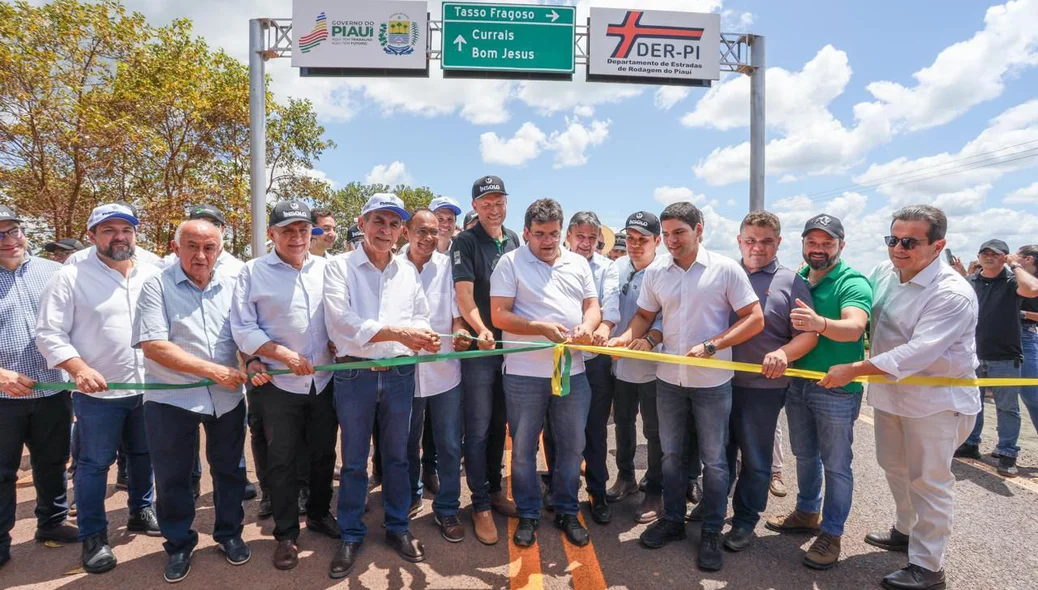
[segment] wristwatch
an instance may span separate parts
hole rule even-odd
[[[1012,271],[1016,271],[1017,269],[1022,268],[1022,265],[1014,262],[1015,263],[1010,264],[1009,267]]]
[[[711,356],[715,355],[717,351],[716,345],[710,340],[707,340],[702,343],[706,352]]]
[[[645,340],[649,343],[650,347],[650,348],[654,348],[657,346],[658,342],[657,343],[653,337],[652,337],[650,333],[647,333],[644,337]]]

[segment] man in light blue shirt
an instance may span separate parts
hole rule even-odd
[[[132,343],[145,353],[145,382],[187,385],[205,378],[216,382],[212,385],[177,389],[149,390],[145,391],[145,424],[157,485],[159,522],[169,559],[164,578],[170,583],[182,580],[190,570],[190,555],[199,538],[191,526],[196,512],[191,482],[193,455],[184,451],[195,444],[200,423],[205,429],[207,458],[213,472],[215,512],[214,537],[230,563],[237,566],[250,560],[250,551],[241,538],[246,472],[240,463],[245,439],[245,405],[243,385],[248,377],[238,367],[237,347],[230,333],[230,314],[235,278],[213,270],[223,248],[219,228],[204,220],[185,221],[175,232],[174,249],[179,261],[145,283],[138,301]]]

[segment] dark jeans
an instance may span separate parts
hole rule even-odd
[[[146,438],[142,395],[104,399],[76,392],[73,395],[74,410],[80,435],[80,457],[74,477],[80,541],[107,530],[107,521],[104,503],[109,469],[115,463],[117,451],[123,444],[128,464],[128,509],[131,516],[152,505],[154,491],[152,466]]]
[[[250,434],[250,445],[252,450],[256,474],[260,487],[265,493],[269,493],[270,488],[266,478],[268,459],[268,443],[264,429],[263,414],[260,410],[263,402],[262,396],[258,397],[254,394],[254,390],[250,384],[247,388],[247,422]],[[309,488],[310,472],[310,459],[308,453],[300,453],[296,460],[298,488]],[[199,461],[193,474],[201,478],[201,465]],[[243,468],[245,466],[243,454],[242,461]]]
[[[553,395],[551,391],[550,378],[505,375],[504,382],[506,400],[508,407],[508,426],[513,440],[512,461],[512,488],[519,516],[527,518],[540,518],[541,494],[536,471],[538,440],[545,423],[545,415],[551,416],[548,425],[557,444],[555,469],[552,482],[553,504],[558,514],[576,515],[579,511],[578,496],[580,484],[580,467],[584,449],[586,424],[591,398],[591,391],[585,374],[572,375],[570,393],[565,397]]]
[[[657,402],[663,458],[663,474],[665,519],[684,523],[687,489],[690,481],[682,463],[686,447],[689,415],[694,417],[699,454],[703,467],[703,532],[721,532],[727,507],[728,471],[726,452],[732,397],[731,382],[715,387],[700,388],[680,387],[658,379]]]
[[[409,530],[408,515],[411,495],[408,468],[408,441],[414,389],[415,365],[390,368],[385,371],[355,370],[335,371],[335,406],[341,428],[343,454],[338,502],[338,520],[344,542],[362,542],[368,530],[363,520],[368,481],[367,464],[376,412],[379,416],[380,440],[382,447],[383,477],[382,490],[386,530],[391,533],[402,533]]]
[[[433,511],[442,516],[456,515],[460,507],[460,466],[462,449],[463,399],[462,388],[460,384],[450,390],[433,396],[413,399],[408,447],[408,461],[412,503],[420,500],[423,493],[422,475],[429,468],[424,459],[419,457],[419,448],[428,436],[434,437],[435,448],[441,452],[438,462],[434,462],[440,481],[440,488],[433,502]]]
[[[432,416],[426,411],[423,429],[423,435],[421,441],[421,459],[423,472],[428,472],[435,473],[437,470],[437,463],[438,459],[433,427]]]
[[[752,530],[759,520],[759,515],[766,507],[769,493],[774,437],[779,414],[785,402],[786,388],[766,389],[752,389],[733,386],[730,422],[730,439],[727,449],[727,456],[729,472],[729,490],[732,483],[737,482],[733,499],[733,526]],[[741,471],[735,474],[738,451],[742,454]]]
[[[273,534],[276,540],[297,539],[299,534],[298,477],[298,464],[300,456],[308,456],[310,468],[310,497],[306,508],[307,516],[319,520],[329,513],[335,460],[336,421],[331,382],[319,394],[312,384],[310,394],[289,393],[269,383],[254,389],[253,396],[260,401],[259,409],[262,414],[263,429],[267,443],[267,458],[266,477],[271,497],[271,504],[275,526]]]
[[[490,494],[501,491],[501,473],[505,442],[506,416],[501,356],[462,360],[462,382],[464,393],[464,454],[466,475],[472,496],[473,511],[490,510]]]
[[[604,355],[585,361],[585,374],[591,389],[591,397],[585,432],[585,443],[583,456],[585,463],[585,475],[588,493],[599,498],[604,498],[608,479],[607,458],[607,427],[614,394],[614,379],[611,373],[612,359]],[[548,469],[547,477],[549,482],[553,479],[555,456],[555,442],[552,429],[545,427],[544,434],[545,456]],[[550,416],[546,416],[546,420],[550,422]]]
[[[649,493],[663,494],[662,462],[663,456],[659,432],[659,423],[656,398],[657,384],[655,380],[639,384],[615,380],[613,415],[617,443],[616,462],[620,478],[631,481],[635,478],[635,457],[637,446],[636,421],[640,410],[643,423],[643,435],[647,441],[647,455],[646,488]],[[687,426],[685,450],[682,461],[690,482],[695,481],[701,474],[701,467],[693,417],[690,413]]]
[[[16,490],[17,472],[20,466],[23,446],[28,447],[36,495],[35,515],[38,529],[56,526],[64,522],[68,514],[67,487],[65,468],[69,455],[69,429],[71,424],[72,406],[69,392],[63,391],[43,398],[33,399],[0,399],[0,558],[9,555],[11,540],[10,532],[16,521]]]
[[[243,503],[246,478],[244,469],[240,463],[245,437],[245,403],[243,399],[235,409],[219,417],[196,413],[170,405],[154,402],[145,403],[145,417],[147,436],[155,473],[157,496],[156,508],[161,531],[165,540],[164,547],[168,555],[193,550],[198,542],[198,533],[191,528],[195,517],[195,504],[192,485],[192,468],[196,457],[184,452],[185,448],[199,439],[199,425],[206,431],[206,454],[214,483],[214,540],[219,544],[241,536],[244,514]]]
[[[996,410],[998,443],[996,449],[1000,455],[1015,458],[1019,453],[1018,441],[1021,428],[1021,421],[1019,403],[1020,386],[992,387]],[[1021,361],[1004,360],[986,361],[981,359],[977,372],[978,378],[1021,378]],[[980,445],[984,422],[983,402],[984,398],[984,388],[980,388],[981,412],[977,414],[975,426],[966,442],[975,445]]]

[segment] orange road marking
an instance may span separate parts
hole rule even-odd
[[[518,519],[507,518],[507,536],[500,541],[507,544],[509,552],[509,569],[510,587],[514,590],[543,590],[543,574],[541,570],[541,560],[538,542],[527,548],[518,547],[511,541],[517,527]],[[512,445],[511,436],[506,433],[506,443],[504,457],[504,469],[508,482],[507,488],[509,495],[513,497],[511,487],[511,463]]]
[[[593,541],[583,547],[574,546],[565,539],[565,533],[559,532],[560,539],[565,551],[569,564],[568,570],[572,577],[573,589],[578,590],[605,590],[607,586],[598,560]],[[584,527],[588,527],[582,514],[578,515]]]

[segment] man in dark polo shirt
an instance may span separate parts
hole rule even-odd
[[[1021,299],[1038,297],[1038,280],[1024,269],[1015,256],[1009,259],[1009,246],[1002,240],[992,239],[982,244],[979,253],[980,271],[967,277],[976,292],[979,305],[979,317],[976,334],[977,354],[980,364],[977,370],[977,378],[1020,378],[1023,358],[1020,317]],[[997,417],[998,442],[993,455],[999,459],[998,473],[1005,477],[1017,477],[1016,459],[1019,452],[1018,440],[1021,426],[1019,406],[1019,387],[993,387]],[[983,409],[977,416],[976,424],[971,434],[954,454],[959,457],[980,458],[979,446],[983,429],[984,417]]]
[[[506,516],[517,516],[515,504],[507,496],[501,487],[501,475],[506,423],[501,356],[462,360],[462,382],[464,393],[465,430],[464,453],[466,475],[472,496],[473,516],[476,537],[485,544],[497,543],[497,533],[490,511],[491,507]],[[490,350],[496,347],[502,333],[492,325],[490,307],[490,280],[494,269],[503,254],[521,247],[518,235],[502,226],[507,212],[507,194],[503,181],[497,176],[485,176],[475,180],[472,189],[472,205],[478,216],[478,224],[456,236],[451,249],[451,256],[458,308],[478,340],[473,343],[472,349]]]
[[[760,513],[767,506],[775,432],[779,414],[784,405],[791,378],[783,376],[789,364],[810,352],[818,342],[818,334],[795,327],[790,314],[800,300],[810,306],[814,303],[807,282],[793,271],[777,262],[777,254],[781,241],[781,226],[778,217],[768,211],[753,211],[744,218],[737,238],[743,267],[748,275],[753,289],[763,306],[765,323],[763,331],[755,337],[733,347],[733,361],[763,365],[763,375],[736,371],[733,379],[728,456],[730,486],[734,484],[732,527],[725,537],[725,548],[740,552],[751,544]],[[738,451],[742,454],[741,471],[735,474]],[[730,320],[735,323],[739,318],[733,313]]]

